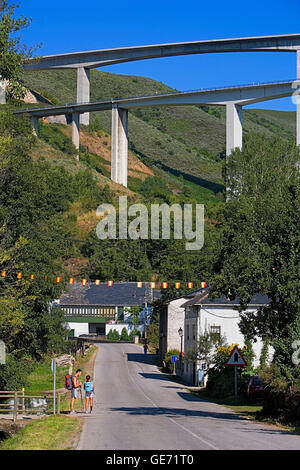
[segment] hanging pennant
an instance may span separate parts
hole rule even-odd
[[[175,284],[175,288],[178,289],[180,289],[180,282],[176,282]]]
[[[100,283],[100,280],[96,280],[95,283],[96,285],[100,285],[101,281]]]
[[[69,278],[69,284],[74,284],[74,278]]]
[[[192,282],[188,282],[188,287],[189,289],[193,288],[193,283]]]
[[[61,277],[57,276],[56,279],[56,283],[60,283],[61,281]]]
[[[85,285],[87,284],[87,280],[85,279],[82,280],[82,285],[86,286]]]
[[[34,280],[35,278],[35,274],[31,274],[30,277],[31,280]]]
[[[205,288],[206,287],[206,283],[205,282],[201,282],[201,288]]]
[[[7,276],[7,272],[6,271],[2,271],[1,275],[2,277],[6,277]]]
[[[141,282],[137,282],[137,288],[142,288],[143,283]]]
[[[163,282],[162,284],[162,288],[166,289],[168,285],[167,282]]]
[[[113,281],[108,281],[108,286],[113,286]]]
[[[150,286],[153,290],[155,287],[155,282],[151,282],[150,285]]]
[[[20,272],[18,273],[17,274],[17,278],[20,279],[22,278],[22,273]]]

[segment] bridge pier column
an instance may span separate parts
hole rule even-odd
[[[78,152],[76,159],[79,160],[79,155],[80,135],[80,114],[75,112],[76,113],[72,113],[72,142],[76,148]]]
[[[37,136],[39,128],[39,122],[38,117],[34,116],[33,117],[32,115],[31,120],[33,131],[33,133],[36,137]]]
[[[296,142],[297,146],[300,146],[300,94],[298,94],[296,98],[297,100],[296,119]],[[300,80],[300,50],[297,50],[297,80]]]
[[[226,155],[229,156],[234,149],[238,148],[242,149],[243,128],[242,127],[242,106],[241,106],[231,102],[226,104]]]
[[[77,103],[85,103],[90,102],[90,69],[83,67],[79,67],[77,70]],[[80,124],[89,125],[89,121],[90,113],[85,113],[80,115]]]
[[[111,179],[115,182],[124,186],[127,187],[128,161],[128,109],[119,108],[115,105],[113,105],[112,112],[111,154]]]

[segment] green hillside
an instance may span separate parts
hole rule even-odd
[[[225,152],[225,111],[224,107],[202,106],[183,106],[181,107],[156,107],[129,111],[129,132],[130,148],[138,154],[144,163],[158,168],[160,172],[168,173],[177,179],[179,177],[190,184],[197,184],[205,191],[210,191],[212,200],[222,189],[221,167]],[[91,100],[95,101],[116,97],[136,96],[173,91],[170,87],[149,78],[113,74],[91,69]],[[28,72],[24,73],[24,84],[30,89],[38,92],[55,103],[71,103],[76,101],[76,70],[67,70],[65,71],[52,71]],[[254,132],[263,133],[270,136],[278,134],[285,138],[295,137],[295,113],[252,109],[244,111],[244,133]],[[111,133],[111,112],[92,113],[91,122],[97,117],[101,126],[106,132]]]

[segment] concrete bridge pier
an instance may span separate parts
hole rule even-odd
[[[31,119],[32,126],[33,130],[33,134],[36,136],[37,136],[39,128],[39,118],[35,116],[32,116]]]
[[[238,148],[242,149],[243,140],[242,115],[242,106],[237,104],[233,102],[226,103],[226,155],[229,156],[234,149]]]
[[[72,142],[76,148],[78,152],[77,156],[77,160],[79,160],[79,155],[80,135],[80,113],[78,113],[74,112],[73,114],[72,112]]]
[[[115,182],[124,186],[127,187],[128,161],[128,109],[120,108],[116,105],[113,105],[112,110],[112,120],[111,143],[111,179]]]
[[[79,67],[77,70],[77,103],[86,103],[90,102],[90,69],[83,67]],[[90,113],[83,113],[80,117],[80,124],[89,125],[89,123]]]

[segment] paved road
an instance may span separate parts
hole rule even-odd
[[[95,364],[96,406],[92,414],[86,416],[85,423],[78,446],[79,450],[191,450],[264,449],[268,450],[283,449],[300,449],[300,437],[278,430],[273,427],[252,423],[239,417],[227,408],[201,400],[187,392],[183,386],[172,381],[151,363],[151,356],[144,356],[142,347],[131,344],[100,344]]]

